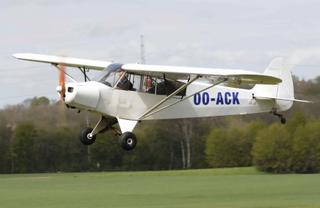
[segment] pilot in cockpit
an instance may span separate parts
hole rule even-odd
[[[121,70],[119,73],[119,79],[120,79],[118,83],[117,84],[117,88],[124,90],[133,90],[133,85],[127,77],[125,71]]]

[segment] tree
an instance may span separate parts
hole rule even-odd
[[[308,123],[304,126],[299,126],[294,135],[293,146],[293,171],[300,173],[314,173],[320,171],[320,121],[316,122],[312,122]]]
[[[304,126],[306,124],[307,120],[306,115],[301,111],[296,111],[290,118],[286,126],[289,132],[293,133],[291,134],[293,135],[296,130],[299,126]]]
[[[28,122],[18,124],[14,132],[14,135],[12,147],[12,154],[14,162],[14,166],[13,168],[14,172],[33,172],[35,168],[35,162],[36,158],[34,152],[34,141],[37,136],[37,131],[35,127],[32,123]]]
[[[156,122],[145,123],[137,129],[137,134],[139,141],[137,148],[131,152],[124,152],[123,167],[127,170],[148,170],[171,169],[176,169],[181,168],[181,152],[179,144],[180,136],[177,130],[174,130],[172,127],[176,121],[154,121]]]
[[[252,152],[254,164],[256,165],[258,169],[267,172],[279,173],[283,173],[290,172],[292,163],[291,159],[292,151],[292,145],[291,136],[287,129],[283,125],[279,124],[273,124],[270,126],[260,131],[253,146]]]
[[[252,145],[254,140],[255,132],[248,131],[247,128],[241,127],[233,127],[229,128],[223,128],[215,129],[211,132],[207,138],[206,149],[206,155],[207,161],[210,167],[229,167],[250,166],[252,160],[251,155],[251,151]],[[258,128],[252,124],[249,129],[253,129]]]
[[[51,104],[50,103],[49,99],[43,96],[41,97],[34,97],[31,101],[31,105],[30,103],[31,107],[33,107],[43,105],[47,106],[47,105]]]
[[[11,162],[10,146],[11,138],[11,126],[8,125],[6,121],[6,120],[2,114],[2,112],[0,112],[0,154],[0,173],[3,173],[10,172]]]
[[[97,136],[96,143],[87,148],[90,148],[92,161],[92,169],[95,170],[101,171],[102,170],[120,170],[122,169],[123,157],[124,151],[120,148],[119,147],[119,142],[117,136],[114,136],[112,132],[108,132]]]
[[[192,160],[192,147],[191,140],[195,133],[195,128],[196,130],[195,123],[190,119],[180,119],[176,120],[176,128],[179,129],[180,135],[180,142],[181,154],[182,164],[182,168],[190,168],[192,164],[191,162]]]

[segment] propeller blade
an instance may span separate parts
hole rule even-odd
[[[60,95],[60,99],[63,101],[64,101],[65,95],[65,66],[62,64],[59,65],[60,70],[59,77],[59,87],[58,91]]]

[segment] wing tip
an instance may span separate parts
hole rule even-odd
[[[26,57],[30,55],[30,53],[15,53],[11,55],[13,56],[13,57],[17,59],[23,59],[28,58]]]
[[[15,53],[11,55],[15,58],[18,59],[20,58],[22,53]]]

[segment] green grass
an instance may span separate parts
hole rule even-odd
[[[218,169],[175,171],[137,172],[83,173],[34,174],[0,175],[0,207],[7,208],[19,207],[28,208],[35,208],[60,207],[75,208],[90,207],[94,208],[111,207],[115,208],[122,207],[177,207],[181,208],[196,207],[217,207],[221,208],[230,207],[304,207],[320,207],[320,174],[300,175],[295,174],[279,175],[264,174],[257,171],[253,168],[231,168],[227,169]]]

